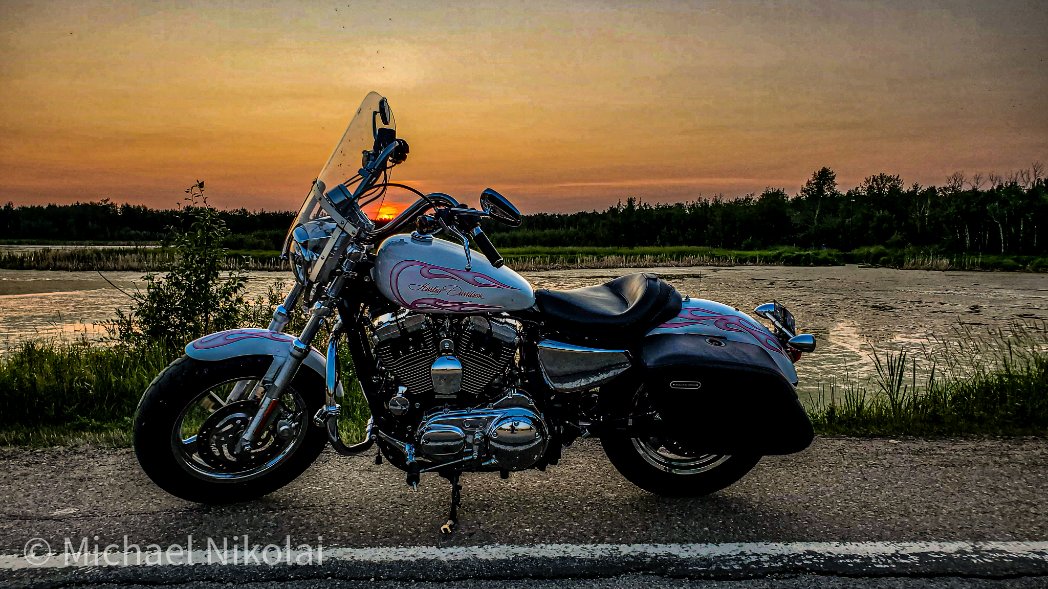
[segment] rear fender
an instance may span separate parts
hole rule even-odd
[[[760,322],[735,308],[714,301],[687,297],[683,302],[681,310],[677,316],[657,326],[649,332],[648,336],[664,334],[687,334],[713,337],[729,341],[758,345],[766,351],[776,367],[791,384],[797,385],[798,379],[793,362],[774,334]]]
[[[814,435],[811,423],[797,396],[793,385],[782,372],[771,352],[760,344],[709,335],[663,333],[646,337],[642,344],[640,358],[643,367],[645,388],[666,429],[676,438],[697,450],[713,453],[738,454],[786,454],[802,450],[811,444]]]

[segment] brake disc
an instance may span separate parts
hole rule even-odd
[[[257,401],[246,400],[228,404],[217,410],[206,419],[197,433],[197,451],[200,458],[211,467],[224,471],[235,471],[258,466],[278,454],[281,448],[273,435],[272,428],[260,432],[254,445],[239,454],[235,453],[235,448],[257,411]]]

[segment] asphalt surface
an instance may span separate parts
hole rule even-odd
[[[561,464],[544,472],[514,473],[507,481],[490,474],[465,475],[460,530],[448,541],[436,531],[444,519],[450,490],[441,477],[424,475],[418,493],[405,487],[402,473],[387,464],[375,465],[371,456],[347,458],[328,452],[296,482],[261,500],[239,505],[201,506],[168,496],[145,477],[131,451],[96,448],[38,449],[0,449],[0,555],[21,554],[29,538],[42,538],[59,548],[68,537],[77,545],[86,537],[90,546],[127,541],[139,544],[185,544],[187,537],[237,540],[247,534],[251,543],[321,544],[326,547],[531,545],[538,544],[637,544],[778,542],[963,541],[1045,541],[1048,537],[1048,439],[1000,440],[904,441],[819,438],[808,451],[790,456],[765,458],[743,481],[713,496],[695,499],[669,499],[652,496],[628,483],[609,465],[597,443],[585,441],[567,450]],[[938,584],[956,577],[956,587],[976,581],[1014,586],[1048,586],[1048,571],[1029,570],[980,576],[977,569],[955,577],[943,570],[933,571]],[[826,570],[817,578],[783,575],[774,586],[851,586],[894,587],[892,578],[859,579],[858,573],[838,577]],[[662,586],[689,576],[636,575],[622,570],[600,579],[574,578],[568,586]],[[766,580],[738,578],[731,587],[763,587]],[[281,579],[304,588],[317,580],[289,574]],[[65,578],[64,584],[103,582],[105,576]],[[550,570],[520,570],[514,577],[544,577]],[[503,578],[498,586],[544,587]],[[348,587],[361,578],[358,571],[341,577]],[[265,575],[241,580],[266,585]],[[499,571],[480,572],[482,577],[500,577]],[[424,570],[410,578],[425,580]],[[912,579],[918,570],[898,579]]]
[[[976,579],[961,577],[938,577],[918,580],[911,577],[889,578],[868,578],[797,575],[737,580],[701,580],[649,575],[625,575],[594,579],[509,579],[455,580],[454,586],[463,589],[666,589],[684,587],[699,589],[909,589],[915,587],[935,589],[1045,589],[1044,578],[1027,577],[1002,579]],[[238,589],[398,589],[406,587],[413,589],[437,589],[450,586],[448,582],[415,582],[368,580],[324,579],[235,583]],[[188,587],[206,589],[228,589],[232,583],[224,582],[193,581],[188,583],[163,584],[173,589]],[[88,587],[95,589],[124,588],[128,584],[81,584],[76,582],[62,586],[67,588]]]

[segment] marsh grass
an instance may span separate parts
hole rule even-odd
[[[14,270],[91,271],[131,271],[156,272],[169,270],[177,263],[178,254],[173,247],[85,248],[42,249],[18,252],[0,252],[0,268]],[[221,270],[276,271],[287,270],[286,264],[280,260],[278,252],[248,250],[231,250],[225,253]]]
[[[949,255],[923,251],[893,250],[881,246],[867,247],[845,252],[831,249],[804,249],[781,247],[758,250],[737,250],[692,246],[592,247],[528,246],[499,248],[509,266],[519,271],[592,268],[719,266],[759,265],[782,266],[826,266],[857,264],[914,270],[1019,271],[1048,272],[1048,258],[1033,256],[1004,256],[959,254]],[[94,248],[74,248],[44,249],[19,252],[0,252],[0,269],[79,271],[133,271],[152,272],[168,270],[176,263],[177,255],[172,248],[160,247]],[[221,268],[254,271],[287,271],[289,266],[279,258],[279,252],[267,250],[228,250]]]
[[[959,326],[951,338],[935,340],[917,355],[908,352],[872,351],[875,370],[871,383],[848,375],[821,385],[808,410],[817,431],[824,434],[926,436],[963,435],[1048,435],[1048,326],[1042,324],[1016,324],[1007,329],[995,329],[979,334],[967,326]]]

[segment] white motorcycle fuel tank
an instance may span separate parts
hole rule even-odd
[[[372,276],[381,293],[387,298],[405,308],[426,313],[458,313],[473,314],[523,310],[535,305],[534,291],[528,281],[508,267],[494,268],[480,252],[471,252],[471,263],[468,271],[463,246],[445,240],[424,236],[413,236],[399,234],[386,239],[378,248]]]

